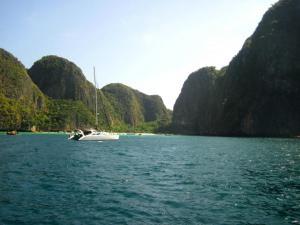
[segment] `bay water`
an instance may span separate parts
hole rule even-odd
[[[178,136],[121,136],[119,141],[107,142],[85,142],[69,141],[65,135],[37,135],[22,134],[15,136],[0,135],[0,224],[52,224],[196,224],[300,224],[300,139],[244,138]]]

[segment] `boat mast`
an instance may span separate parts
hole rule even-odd
[[[95,92],[95,124],[97,129],[98,122],[98,118],[97,115],[98,117],[97,108],[97,86],[95,72],[95,67],[93,67],[94,75]]]

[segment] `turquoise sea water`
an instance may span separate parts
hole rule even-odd
[[[68,141],[64,135],[24,135],[12,136],[0,135],[0,224],[160,224],[296,224],[300,224],[300,139],[242,138],[194,137],[179,136],[154,136],[122,137],[117,142],[84,142]]]

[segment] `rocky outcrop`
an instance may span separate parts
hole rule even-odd
[[[207,67],[199,70],[191,74],[185,82],[182,89],[180,94],[174,106],[173,117],[173,123],[174,129],[178,132],[188,134],[210,134],[214,131],[216,111],[216,104],[217,84],[218,80],[224,73],[225,69],[217,70],[213,67]]]
[[[203,73],[198,73],[195,83],[189,81],[190,85],[185,85],[175,105],[173,123],[177,131],[181,130],[198,134],[264,136],[294,136],[300,134],[300,11],[300,0],[281,0],[268,10],[252,36],[248,38],[240,52],[233,58],[224,75],[216,79],[212,76],[208,79],[204,79]],[[187,121],[190,131],[179,124]],[[179,113],[183,107],[191,113]]]
[[[61,57],[55,56],[46,56],[35,62],[28,72],[31,78],[44,94],[54,99],[59,99],[80,100],[91,109],[93,109],[95,102],[95,90],[93,84],[87,81],[80,68],[73,63],[66,59]]]
[[[15,57],[10,53],[0,48],[0,94],[7,98],[11,99],[28,101],[29,104],[32,104],[32,107],[39,109],[43,107],[45,99],[42,93],[37,86],[33,83],[31,79],[28,75],[26,70],[22,63]]]
[[[36,121],[41,111],[45,110],[46,104],[46,99],[42,93],[38,88],[32,81],[28,75],[25,68],[22,63],[18,61],[18,59],[8,52],[3,49],[0,49],[0,130],[13,129],[30,129],[30,127],[36,125]]]
[[[165,119],[170,120],[169,114],[160,96],[154,95],[147,95],[122,84],[116,83],[114,84],[110,84],[102,88],[104,94],[110,102],[115,110],[116,116],[121,120],[130,125],[135,126],[141,123],[155,121]]]
[[[162,100],[159,96],[152,96],[146,95],[123,84],[111,84],[97,90],[98,98],[98,114],[100,126],[112,128],[116,126],[120,127],[123,124],[135,127],[142,123],[161,120],[163,119],[170,120],[169,112],[167,110]],[[95,114],[95,88],[93,84],[87,81],[80,68],[66,59],[56,56],[46,56],[34,63],[34,64],[28,71],[32,79],[36,84],[45,94],[53,99],[60,99],[77,101],[81,101]]]

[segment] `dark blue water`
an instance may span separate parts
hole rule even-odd
[[[83,142],[67,141],[64,135],[20,135],[15,137],[0,135],[0,224],[160,224],[300,224],[300,139],[261,139],[171,136],[131,137],[122,137],[118,142]]]

